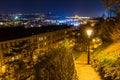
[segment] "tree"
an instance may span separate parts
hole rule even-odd
[[[28,74],[29,76],[30,74],[31,73],[26,71],[31,71],[27,69],[28,65],[29,67],[33,67],[33,54],[36,48],[37,48],[35,43],[30,43],[30,42],[25,40],[25,41],[20,42],[19,44],[12,47],[11,48],[9,53],[4,53],[4,57],[12,58],[12,61],[9,61],[6,63],[8,68],[7,67],[7,71],[9,78],[9,80],[11,79],[11,75],[12,77],[13,78],[17,80],[20,80],[22,78],[26,78]],[[21,58],[20,56],[16,58],[16,56],[19,56],[17,55],[21,55]]]
[[[117,23],[113,26],[115,27],[111,29],[110,37],[113,41],[117,41],[120,40],[120,23]]]
[[[24,62],[20,60],[13,60],[15,61],[8,62],[7,65],[7,71],[9,78],[9,80],[13,79],[18,80],[20,80],[21,76],[24,75],[25,75],[25,71],[26,67]]]
[[[108,13],[108,17],[112,17],[111,13],[112,15],[112,11],[113,12],[117,13],[118,16],[118,13],[117,12],[120,7],[120,0],[100,0],[105,8],[107,9]]]
[[[40,56],[39,55],[38,60],[34,66],[35,74],[34,72],[35,78],[35,80],[78,80],[76,78],[77,76],[75,74],[75,68],[73,58],[73,54],[72,56],[71,50],[69,46],[69,42],[70,41],[66,40],[62,42],[63,43],[59,45],[59,47],[52,49],[47,53],[45,54],[47,55]],[[74,79],[73,78],[74,76]]]

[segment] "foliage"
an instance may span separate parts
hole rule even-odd
[[[103,79],[106,80],[120,80],[120,66],[119,68],[120,64],[120,47],[119,49],[120,44],[116,43],[112,43],[114,44],[110,44],[107,48],[103,49],[96,55],[92,56],[92,61],[91,62],[92,66],[97,70],[95,71],[98,71]]]
[[[29,69],[33,67],[33,54],[35,50],[36,48],[37,50],[36,43],[30,43],[30,42],[25,40],[25,41],[20,42],[18,45],[11,47],[10,53],[6,53],[5,52],[4,57],[9,57],[11,58],[12,56],[12,60],[10,60],[4,64],[8,65],[6,66],[7,68],[6,67],[6,71],[5,73],[9,74],[6,76],[9,76],[9,79],[14,79],[19,80],[23,79],[21,80],[25,79],[24,80],[30,76],[31,75],[31,71],[35,71],[33,69]],[[29,55],[29,57],[26,57],[25,54]],[[18,58],[15,57],[18,56],[20,57],[16,57]],[[20,56],[18,55],[22,55]]]
[[[89,23],[85,25],[81,25],[80,27],[76,32],[75,39],[76,37],[76,44],[74,48],[75,49],[81,51],[86,51],[86,47],[88,44],[88,37],[86,31],[88,28],[91,28]],[[92,37],[93,37],[93,36],[92,35]]]
[[[108,47],[109,47],[109,45],[113,43],[110,42],[108,42],[106,43],[101,45],[95,49],[93,53],[95,54],[92,54],[93,57],[99,54],[100,52]]]
[[[120,19],[114,18],[110,18],[112,19],[107,19],[103,21],[96,25],[95,26],[94,28],[95,32],[95,36],[97,36],[101,38],[104,44],[104,42],[107,42],[116,41],[120,40],[120,34],[119,36],[120,32]]]
[[[75,70],[75,68],[73,58],[73,54],[72,56],[71,50],[68,50],[70,49],[66,47],[66,45],[67,43],[68,45],[68,41],[65,45],[65,46],[61,45],[63,46],[59,46],[59,48],[52,49],[50,52],[46,53],[47,54],[43,56],[39,56],[38,60],[34,67],[35,71],[35,80],[39,80],[37,79],[44,80],[74,80],[72,79],[77,80],[76,76],[76,74],[74,78]]]
[[[110,37],[113,41],[117,41],[120,40],[120,23],[118,22],[116,22],[116,23],[111,30]],[[119,21],[120,21],[120,20],[116,20]]]
[[[14,79],[18,80],[21,79],[21,78],[24,74],[24,78],[26,76],[25,73],[25,71],[26,67],[24,62],[20,60],[17,60],[9,62],[7,64],[7,69],[6,73],[8,73],[9,80],[10,79]]]
[[[120,14],[119,14],[118,13],[119,8],[120,10],[120,1],[118,0],[100,0],[105,8],[108,10],[108,16],[111,17],[112,17],[111,14],[113,12],[117,13],[117,15],[118,15],[120,15]]]
[[[17,61],[15,60],[11,62],[6,63],[8,68],[7,67],[7,71],[9,79],[10,80],[27,80],[28,78],[32,80],[77,80],[77,76],[74,63],[73,56],[71,52],[71,48],[69,46],[69,42],[66,38],[66,40],[62,42],[59,46],[60,47],[54,48],[53,48],[48,52],[43,55],[39,55],[36,61],[33,66],[31,59],[30,62],[24,62],[24,60],[22,59],[17,60]],[[24,50],[27,50],[32,52],[30,52],[30,53],[34,52],[35,47],[33,49],[34,45],[30,46],[30,44],[26,43],[24,46]],[[33,50],[33,51],[32,51],[30,50]]]
[[[100,0],[106,8],[111,8],[117,3],[119,3],[119,0],[108,0],[110,1],[106,0]]]

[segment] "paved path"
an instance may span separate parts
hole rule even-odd
[[[93,68],[91,65],[87,65],[87,53],[84,53],[80,55],[81,56],[76,59],[78,60],[75,60],[77,72],[79,79],[80,80],[101,80],[99,75],[98,74]]]

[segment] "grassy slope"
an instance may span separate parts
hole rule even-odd
[[[99,46],[99,47],[94,50],[92,57],[95,57],[96,56],[108,47],[111,43],[106,43]]]
[[[106,43],[100,46],[98,46],[100,47],[96,49],[93,54],[91,60],[91,65],[96,69],[94,70],[98,71],[103,79],[104,80],[120,80],[120,71],[119,73],[120,67],[119,68],[120,64],[120,59],[119,61],[120,57],[120,42],[115,42],[113,43],[109,44],[111,43]]]
[[[92,56],[92,58],[100,59],[105,58],[112,59],[116,59],[120,54],[120,42],[117,42],[113,43],[106,43],[98,47],[94,52]]]

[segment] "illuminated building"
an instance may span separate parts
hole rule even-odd
[[[26,52],[17,54],[16,55],[6,56],[5,57],[6,52],[7,54],[10,53],[11,49],[12,48],[17,45],[18,45],[22,42],[27,41],[30,43],[34,43],[38,44],[36,46],[37,48],[35,53],[33,55],[35,59],[38,55],[42,55],[48,52],[51,48],[56,47],[58,46],[59,42],[65,39],[66,38],[70,38],[71,33],[73,29],[72,27],[70,28],[69,28],[58,30],[51,32],[44,33],[38,34],[23,38],[21,38],[10,40],[0,42],[0,75],[2,75],[6,72],[6,68],[8,65],[7,63],[17,60],[21,59],[21,56],[24,61],[30,57],[29,54],[25,53]]]

